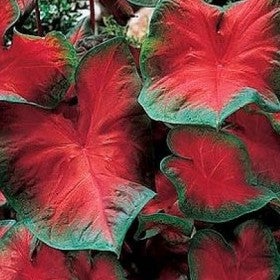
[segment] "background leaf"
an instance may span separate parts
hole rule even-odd
[[[211,280],[217,279],[226,280],[233,277],[236,279],[265,279],[276,280],[280,274],[280,257],[273,237],[270,231],[259,223],[255,221],[248,221],[239,226],[235,231],[236,240],[232,244],[228,244],[220,234],[211,230],[204,230],[200,231],[194,236],[189,253],[189,259],[191,279],[194,280],[204,279]]]

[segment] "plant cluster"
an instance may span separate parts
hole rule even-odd
[[[41,19],[42,27],[45,33],[53,31],[60,31],[67,34],[67,31],[75,26],[81,16],[81,12],[79,10],[77,5],[75,5],[75,1],[71,0],[40,0],[39,3],[40,15]],[[29,33],[35,35],[38,30],[36,24],[36,14],[34,9],[28,18],[20,28]]]
[[[48,33],[43,37],[26,35],[18,31],[23,18],[35,8],[38,16],[38,2],[34,0],[0,0],[1,75],[0,84],[0,279],[7,280],[49,279],[70,280],[113,279],[144,280],[229,280],[278,280],[280,273],[280,84],[280,0],[246,0],[220,7],[201,0],[150,0],[113,1],[115,22],[110,19],[111,34],[95,35],[93,1],[90,1],[91,17],[82,19],[66,36],[56,31]],[[116,28],[118,20],[122,22],[136,6],[155,7],[146,39],[141,46],[141,55],[124,34],[125,27]]]

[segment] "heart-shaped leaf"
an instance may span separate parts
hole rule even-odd
[[[28,227],[39,239],[56,248],[72,250],[82,249],[105,250],[119,252],[125,235],[133,220],[145,204],[153,197],[154,193],[143,186],[146,181],[145,167],[149,161],[147,150],[149,146],[149,121],[137,103],[137,96],[141,87],[141,83],[128,48],[121,39],[113,39],[93,49],[81,62],[77,75],[77,90],[79,105],[76,117],[71,120],[60,114],[23,104],[6,104],[1,106],[0,129],[0,186],[9,201]]]
[[[262,184],[268,187],[280,196],[280,168],[279,164],[280,158],[280,136],[271,126],[269,118],[274,118],[273,115],[268,117],[264,114],[260,112],[256,112],[255,110],[240,110],[229,118],[231,125],[227,130],[241,139],[245,145],[252,162],[252,169],[255,174],[256,180],[256,184]]]
[[[219,127],[225,118],[247,104],[255,103],[264,110],[275,111],[280,109],[280,104],[276,95],[280,92],[279,40],[280,32],[279,26],[280,2],[272,0],[246,0],[223,9],[208,4],[201,0],[163,0],[158,4],[151,21],[150,32],[142,47],[141,60],[141,67],[145,82],[139,100],[151,118],[171,123],[182,124],[205,124],[214,127]]]
[[[19,17],[20,15],[20,11],[18,6],[15,0],[0,0],[0,8],[1,6],[0,13],[0,35],[1,45],[5,44],[4,43],[4,38],[5,34],[10,27],[12,27]],[[3,67],[2,63],[1,65],[1,69]]]
[[[229,220],[250,212],[254,211],[262,207],[276,196],[268,189],[255,187],[250,184],[253,179],[248,155],[243,145],[236,137],[210,129],[198,127],[182,127],[172,130],[167,140],[171,150],[176,156],[171,156],[164,159],[161,166],[162,170],[169,178],[173,183],[177,190],[179,199],[180,209],[185,213],[187,217],[205,221],[218,222]]]
[[[36,248],[36,239],[20,222],[11,227],[0,240],[0,279],[6,280],[15,279],[25,280],[34,279],[47,280],[52,279],[67,280],[71,279],[71,275],[68,269],[65,257],[63,253],[59,251],[42,244],[42,245]]]
[[[191,278],[193,280],[226,280],[230,279],[237,280],[245,279],[264,280],[277,280],[280,273],[280,257],[273,237],[270,230],[255,221],[249,221],[236,228],[235,233],[236,239],[234,243],[228,244],[220,234],[212,230],[203,230],[198,232],[194,237],[192,241],[189,253],[189,263]]]
[[[75,51],[71,45],[67,41],[62,34],[54,32],[49,34],[44,38],[24,35],[17,32],[13,37],[12,45],[7,49],[0,48],[1,77],[0,75],[0,101],[5,101],[21,103],[35,103],[44,106],[52,107],[56,106],[63,97],[67,89],[74,79],[74,72],[77,62]]]

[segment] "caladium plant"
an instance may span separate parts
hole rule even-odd
[[[4,225],[6,231],[2,237],[0,245],[1,249],[1,266],[0,275],[1,279],[66,279],[70,279],[70,273],[67,268],[65,255],[60,251],[56,250],[45,245],[39,245],[33,235],[20,223],[12,225],[12,221],[9,225]],[[6,229],[10,226],[10,229]]]
[[[16,21],[20,17],[20,12],[19,8],[14,0],[2,1],[0,17],[0,37],[2,42],[2,46],[0,50],[1,72],[0,85],[0,100],[5,101],[21,103],[33,103],[47,107],[55,107],[63,97],[68,87],[73,83],[74,75],[74,71],[77,63],[77,59],[73,48],[62,34],[54,32],[49,34],[44,38],[25,35],[15,31],[10,44],[6,43],[5,36],[7,31]]]
[[[181,208],[185,213],[199,220],[210,221],[223,221],[230,220],[244,214],[260,208],[277,196],[268,189],[258,186],[254,186],[254,180],[246,150],[238,140],[229,135],[206,128],[190,127],[186,128],[182,127],[172,131],[169,135],[168,142],[172,151],[176,155],[165,158],[162,162],[162,170],[173,182],[177,190]],[[187,139],[188,146],[185,145],[185,139]]]
[[[0,86],[0,279],[9,280],[64,280],[120,279],[137,280],[147,279],[172,280],[223,280],[234,279],[277,280],[280,275],[280,173],[278,162],[280,158],[280,104],[279,100],[280,78],[280,30],[280,0],[245,0],[219,7],[202,0],[132,0],[100,1],[122,26],[141,7],[155,7],[147,37],[141,45],[141,55],[128,38],[107,36],[94,22],[94,1],[89,1],[91,14],[66,33],[52,32],[43,37],[19,33],[17,29],[32,10],[36,8],[37,27],[41,25],[38,1],[0,0],[1,75]]]
[[[189,260],[192,279],[251,279],[277,279],[280,268],[280,261],[279,256],[276,252],[276,245],[270,231],[262,226],[256,221],[248,221],[236,228],[234,232],[236,239],[232,244],[228,244],[221,235],[211,230],[202,230],[194,237],[189,255]]]
[[[145,169],[141,167],[147,162],[145,151],[148,146],[147,128],[149,124],[147,119],[137,102],[136,97],[140,88],[140,81],[128,49],[119,39],[114,39],[92,50],[82,61],[77,72],[76,87],[79,103],[76,114],[72,113],[69,119],[64,117],[63,112],[58,113],[24,105],[3,104],[1,108],[3,113],[0,123],[2,134],[1,141],[1,183],[4,193],[32,231],[48,244],[61,249],[95,249],[119,252],[122,241],[131,222],[148,200],[153,196],[152,192],[145,188]],[[106,68],[102,75],[99,71],[99,66]],[[125,152],[127,156],[121,156]]]
[[[19,7],[15,1],[7,1],[1,0],[1,8],[2,6],[0,17],[1,21],[0,26],[0,37],[3,45],[4,36],[8,29],[12,27],[13,25],[17,20],[19,16]]]
[[[265,111],[277,111],[280,107],[278,98],[279,90],[279,1],[269,0],[265,1],[253,0],[245,1],[221,9],[208,4],[201,0],[179,0],[171,1],[167,0],[160,2],[154,13],[151,23],[149,36],[143,45],[141,65],[144,78],[144,85],[139,100],[149,115],[154,119],[177,124],[201,124],[219,127],[228,116],[246,104],[255,103]]]
[[[277,122],[277,114],[266,114],[261,111],[257,111],[252,108],[245,108],[235,113],[228,119],[229,123],[227,130],[241,139],[246,146],[246,148],[252,161],[252,166],[256,179],[256,184],[261,184],[265,185],[275,192],[279,197],[280,191],[280,179],[278,170],[279,142],[279,131],[275,126],[275,130],[273,127],[273,122]]]

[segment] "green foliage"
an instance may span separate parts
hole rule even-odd
[[[100,32],[101,34],[106,36],[107,37],[121,37],[125,38],[128,43],[136,47],[140,47],[142,43],[135,38],[127,36],[127,26],[123,26],[119,25],[113,17],[114,16],[107,16],[109,17],[104,17],[103,20],[104,26],[100,27]]]
[[[103,17],[104,26],[100,30],[102,34],[115,37],[120,37],[118,36],[124,37],[126,36],[127,28],[124,26],[120,26],[113,17],[114,16]]]
[[[57,279],[139,279],[161,279],[222,280],[235,279],[280,280],[280,146],[280,83],[279,28],[280,0],[244,0],[237,4],[235,0],[127,0],[136,3],[158,2],[149,25],[150,11],[136,13],[137,9],[125,0],[94,0],[104,2],[104,13],[112,14],[93,24],[93,16],[80,16],[79,9],[88,9],[89,0],[39,0],[44,38],[25,34],[37,34],[35,12],[27,19],[31,11],[26,4],[33,4],[35,0],[5,0],[0,11],[1,65],[0,106],[0,280]],[[135,15],[125,27],[118,24],[125,24],[134,11]],[[130,45],[141,46],[141,50]]]
[[[73,28],[78,21],[81,14],[76,8],[75,1],[71,0],[39,0],[40,13],[43,29],[45,33],[55,30],[60,31],[65,34],[69,31],[69,29]],[[33,11],[30,17],[26,21],[23,28],[27,30],[32,30],[35,35],[37,31],[35,16],[35,12]]]

